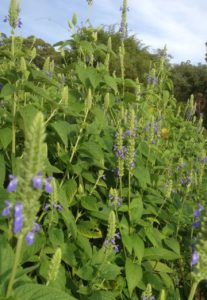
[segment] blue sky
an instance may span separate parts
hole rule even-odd
[[[133,34],[146,45],[149,46],[151,51],[158,48],[162,48],[167,44],[168,53],[173,56],[172,63],[178,63],[189,60],[195,64],[200,63],[205,63],[205,43],[207,40],[206,27],[207,29],[207,0],[128,0],[129,11],[128,14],[128,22],[129,34]],[[21,0],[21,18],[23,22],[23,27],[18,32],[18,34],[24,36],[34,35],[52,43],[62,40],[68,39],[70,34],[68,30],[68,20],[71,19],[74,12],[77,13],[79,24],[84,23],[88,16],[87,0]],[[105,25],[120,24],[121,13],[120,8],[122,4],[122,0],[93,0],[93,4],[91,14],[91,21],[94,26]],[[0,13],[0,31],[9,34],[9,26],[1,21],[7,14],[10,0],[1,0]]]

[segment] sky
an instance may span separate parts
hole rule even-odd
[[[144,45],[149,46],[149,50],[152,52],[159,48],[163,49],[166,44],[168,50],[168,54],[172,55],[171,63],[178,63],[190,60],[192,64],[205,63],[205,57],[207,37],[206,31],[207,25],[207,0],[128,0],[128,5],[129,9],[127,22],[129,35],[135,35]],[[71,20],[73,13],[77,14],[79,25],[83,24],[89,16],[88,8],[86,0],[21,0],[21,11],[20,16],[23,24],[22,28],[18,30],[18,35],[25,37],[32,35],[43,39],[52,44],[60,41],[69,39],[70,35],[68,28],[68,20]],[[104,26],[116,25],[118,30],[121,19],[120,7],[122,6],[122,0],[93,0],[93,4],[90,15],[90,19],[93,26],[106,25]],[[9,0],[0,0],[0,31],[9,35],[10,31],[9,24],[3,22],[4,17],[8,14]]]

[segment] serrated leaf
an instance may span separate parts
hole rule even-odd
[[[165,239],[164,242],[166,245],[168,247],[172,250],[179,255],[180,255],[180,246],[177,240],[176,240],[172,238],[168,239]]]
[[[142,200],[140,196],[138,197],[137,195],[137,197],[132,199],[130,205],[131,216],[131,220],[132,224],[137,224],[141,218],[143,211],[143,205]]]
[[[93,239],[97,239],[102,237],[102,233],[101,231],[96,225],[89,221],[81,221],[77,226],[78,232],[85,237]]]
[[[133,235],[133,248],[135,256],[138,258],[140,264],[141,264],[143,256],[144,256],[144,243],[142,239],[137,235]]]
[[[44,286],[45,285],[35,284],[25,284],[15,289],[15,296],[22,298],[20,299],[29,300],[75,300],[77,299],[71,296],[67,293],[61,291],[61,290]]]
[[[11,84],[7,83],[8,84],[5,84],[1,90],[0,96],[3,97],[5,97],[13,95],[15,91],[15,86]]]
[[[133,173],[134,175],[138,180],[141,187],[141,188],[145,189],[147,186],[147,184],[151,184],[151,180],[149,170],[146,168],[141,166],[137,166],[134,172]]]
[[[6,149],[8,146],[12,141],[12,130],[9,128],[3,128],[1,129],[0,130],[0,141],[4,149]]]
[[[155,248],[151,247],[152,248],[147,248],[145,249],[144,258],[147,259],[153,259],[158,260],[162,259],[169,260],[174,260],[179,258],[179,255],[174,252],[171,251],[160,247]]]
[[[133,291],[138,284],[139,282],[142,278],[142,270],[141,266],[136,263],[134,263],[131,259],[127,258],[126,261],[125,267],[126,273],[126,278],[128,286],[130,297],[132,296]]]
[[[66,147],[67,147],[68,143],[68,137],[70,130],[70,124],[68,122],[64,121],[60,121],[62,120],[58,121],[57,121],[51,124],[51,125],[55,130],[59,136]]]
[[[58,228],[51,227],[48,232],[49,236],[49,239],[53,246],[57,247],[58,246],[62,245],[64,242],[64,235],[62,230]]]
[[[111,76],[107,75],[105,75],[104,78],[105,83],[114,90],[115,94],[116,93],[118,92],[117,85],[115,78]]]
[[[81,198],[81,205],[86,209],[90,211],[98,211],[97,201],[95,197],[91,196],[85,196]]]

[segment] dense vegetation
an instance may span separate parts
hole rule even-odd
[[[203,131],[201,114],[197,112],[193,96],[187,101],[184,107],[175,100],[171,69],[164,49],[153,56],[132,37],[125,37],[127,1],[123,0],[121,33],[110,33],[87,26],[78,29],[76,17],[69,23],[74,32],[70,40],[58,42],[59,52],[43,41],[31,37],[26,40],[13,35],[19,21],[19,8],[15,0],[11,0],[8,20],[12,30],[11,38],[2,37],[0,52],[0,209],[0,299],[21,300],[56,300],[97,300],[101,299],[120,300],[164,300],[193,299],[195,295],[204,294],[207,265],[206,232],[206,185],[207,141]],[[191,89],[188,93],[205,93],[200,81],[199,90]],[[174,72],[174,78],[179,77],[179,72]]]

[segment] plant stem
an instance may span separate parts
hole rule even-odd
[[[128,175],[128,209],[129,221],[131,221],[131,214],[130,210],[131,196],[131,173],[129,170]]]
[[[12,113],[13,117],[12,126],[12,153],[15,157],[16,145],[16,126],[15,122],[16,108],[16,95],[14,95],[13,104],[13,109]]]
[[[12,28],[11,35],[11,51],[12,59],[14,59],[15,53],[15,33],[13,29]]]
[[[188,298],[188,300],[193,300],[194,298],[198,283],[199,282],[194,282],[191,288],[190,294]]]
[[[85,125],[86,121],[89,111],[90,110],[87,110],[83,121],[82,125],[80,129],[79,134],[76,141],[75,146],[73,148],[72,153],[70,159],[70,163],[71,163],[75,154],[76,153],[78,144],[80,140],[83,129]]]
[[[9,282],[6,295],[7,298],[11,295],[12,289],[14,282],[15,278],[18,265],[21,252],[22,245],[23,239],[23,235],[20,235],[18,238],[16,250],[15,256],[14,263],[12,270],[11,276]]]

